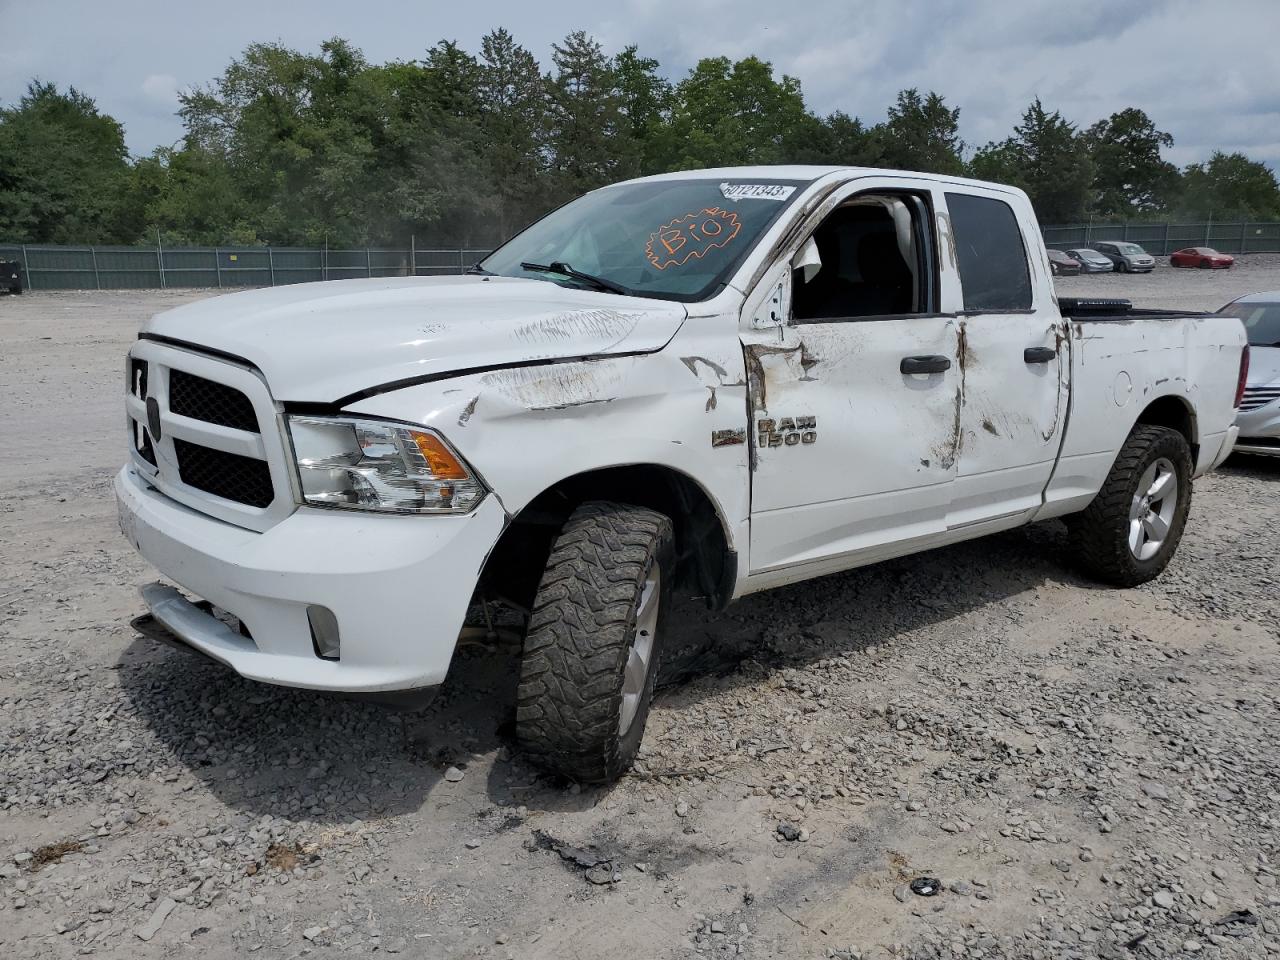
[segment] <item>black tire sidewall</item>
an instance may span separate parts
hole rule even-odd
[[[1073,519],[1085,536],[1096,544],[1101,537],[1104,546],[1097,561],[1087,564],[1089,574],[1115,586],[1131,587],[1154,579],[1167,567],[1178,547],[1188,518],[1192,497],[1192,471],[1191,450],[1185,438],[1173,429],[1148,427],[1140,425],[1126,442],[1126,446],[1134,442],[1138,432],[1158,431],[1157,435],[1146,441],[1141,457],[1130,468],[1127,477],[1110,476],[1098,497],[1116,501],[1104,514],[1091,508]],[[1173,464],[1178,483],[1178,498],[1169,532],[1159,551],[1148,560],[1139,560],[1129,547],[1129,507],[1146,470],[1161,457]]]
[[[534,604],[535,613],[521,664],[517,714],[517,740],[532,760],[578,783],[604,783],[618,778],[633,764],[643,738],[655,683],[663,656],[676,571],[674,529],[669,517],[647,508],[613,502],[593,501],[580,505],[569,518],[553,546]],[[662,570],[658,614],[645,683],[636,712],[625,735],[618,732],[627,659],[635,633],[639,602],[654,564]],[[581,590],[593,591],[589,581],[603,582],[610,578],[575,575],[569,588],[552,571],[581,568],[581,549],[577,561],[565,557],[584,539],[596,545],[607,544],[620,527],[650,531],[644,562],[636,565],[636,542],[594,551],[593,569],[598,571],[622,562],[633,567],[630,581],[612,581],[609,598],[596,591],[604,606],[594,604]],[[598,615],[612,609],[608,629],[591,629],[581,612],[589,607]],[[629,605],[624,615],[620,608],[627,600],[615,590],[628,583]],[[562,664],[551,683],[547,668],[554,663]],[[610,658],[607,674],[601,671],[601,657]],[[569,722],[578,729],[571,734],[561,723]],[[589,674],[583,672],[588,657],[593,665]],[[536,648],[529,649],[536,630]]]

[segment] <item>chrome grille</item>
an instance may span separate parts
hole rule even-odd
[[[1260,387],[1248,387],[1244,390],[1241,404],[1239,408],[1241,412],[1247,412],[1258,409],[1280,399],[1280,384],[1262,386]]]

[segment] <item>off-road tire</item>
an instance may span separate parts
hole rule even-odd
[[[1072,550],[1079,566],[1091,578],[1117,587],[1132,587],[1154,579],[1165,569],[1175,553],[1183,532],[1190,507],[1192,490],[1192,464],[1190,447],[1182,434],[1170,428],[1138,424],[1127,438],[1102,488],[1086,509],[1066,518],[1070,533]],[[1141,478],[1150,465],[1163,457],[1173,464],[1178,485],[1176,505],[1168,533],[1158,552],[1147,560],[1138,559],[1128,545],[1130,511]]]
[[[659,512],[636,506],[607,502],[588,502],[574,510],[554,543],[534,601],[522,659],[517,703],[516,734],[521,748],[532,760],[582,784],[614,781],[632,765],[640,746],[662,650],[674,568],[674,540],[671,520]],[[631,645],[642,589],[654,563],[660,564],[659,610],[648,674],[636,714],[625,734],[619,732],[624,672]]]

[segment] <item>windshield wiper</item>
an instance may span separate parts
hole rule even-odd
[[[579,271],[563,261],[554,261],[547,265],[528,262],[521,262],[520,267],[526,270],[557,274],[581,281],[588,284],[598,290],[623,295],[633,295],[632,291],[626,287],[609,280]]]

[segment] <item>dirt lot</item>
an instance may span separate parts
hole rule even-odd
[[[420,716],[251,682],[133,634],[137,585],[155,576],[117,534],[108,480],[122,458],[121,363],[142,317],[201,293],[36,294],[0,300],[0,873],[0,957],[342,957],[381,951],[411,957],[1037,957],[1272,956],[1280,954],[1280,750],[1280,462],[1235,462],[1199,483],[1183,550],[1162,580],[1135,591],[1098,590],[1065,565],[1061,526],[1050,524],[753,597],[718,618],[690,609],[678,617],[681,646],[712,651],[676,664],[651,717],[640,769],[611,789],[581,789],[545,778],[515,755],[509,736],[514,678],[511,654],[472,648],[462,654],[440,700]],[[1210,309],[1243,292],[1280,288],[1280,257],[1254,258],[1226,274],[1160,269],[1153,276],[1073,278],[1061,290]],[[938,896],[915,895],[908,882],[923,875],[942,879]]]

